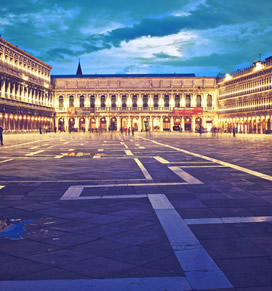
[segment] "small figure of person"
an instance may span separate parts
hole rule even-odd
[[[233,137],[235,137],[236,132],[236,128],[234,126],[233,128]]]
[[[0,125],[0,140],[2,147],[4,145],[3,142],[3,131],[4,131],[2,127]]]
[[[42,128],[40,126],[39,129],[40,134],[42,134]]]
[[[198,130],[199,132],[200,137],[202,134],[202,126],[200,125]]]
[[[54,130],[55,134],[57,131],[57,127],[55,125]]]
[[[130,126],[128,129],[128,137],[130,134]]]
[[[123,136],[123,128],[121,127],[120,131]]]
[[[134,127],[132,127],[132,136],[134,136],[134,131],[135,131]]]

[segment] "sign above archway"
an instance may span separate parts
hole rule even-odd
[[[203,114],[203,107],[174,107],[173,113],[175,114],[173,115],[198,115]]]

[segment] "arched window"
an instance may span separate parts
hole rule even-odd
[[[154,98],[154,108],[158,108],[159,104],[158,103],[158,98],[159,100],[158,95],[155,95]]]
[[[112,108],[116,108],[116,96],[114,95],[112,96],[111,97],[111,106]]]
[[[95,96],[90,96],[90,106],[91,108],[95,108]]]
[[[70,96],[69,99],[69,107],[74,107],[74,96]]]
[[[169,107],[169,97],[170,96],[166,95],[164,97],[164,107]]]
[[[145,95],[143,97],[143,107],[146,108],[148,107],[148,97],[149,96]]]
[[[132,106],[133,108],[137,108],[137,95],[134,95],[132,98]]]
[[[191,107],[191,96],[190,95],[186,95],[186,107]]]
[[[59,96],[59,108],[63,108],[64,102],[63,96]]]
[[[123,95],[122,98],[122,108],[126,108],[127,104],[127,99],[126,95]]]
[[[175,107],[180,107],[180,97],[181,96],[177,95],[175,97]]]
[[[84,107],[84,96],[80,96],[80,107]]]
[[[105,108],[105,96],[103,96],[105,95],[101,96],[101,108]]]
[[[207,97],[207,107],[212,107],[212,97],[213,96],[209,95]]]
[[[197,95],[197,107],[201,107],[202,106],[201,97],[200,95]]]

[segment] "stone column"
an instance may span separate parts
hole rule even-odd
[[[85,128],[86,132],[89,132],[89,129],[90,119],[91,118],[87,117],[85,119]]]
[[[79,131],[79,117],[75,117],[75,126],[74,124],[75,128],[77,128]]]
[[[7,93],[6,91],[7,95],[7,98],[10,98],[11,96],[10,92],[11,86],[11,82],[9,81],[7,81],[8,86],[7,87]]]
[[[31,87],[29,90],[29,102],[33,104],[33,90]]]
[[[142,130],[142,119],[139,115],[138,124],[138,129],[140,133]]]
[[[2,78],[1,89],[1,97],[4,98],[5,98],[5,82],[7,82],[3,79]]]
[[[174,121],[174,117],[170,117],[170,131],[173,131]]]
[[[120,116],[118,116],[116,117],[117,121],[117,131],[119,132],[121,128],[121,120]]]
[[[164,117],[160,116],[160,130],[162,133],[163,129],[163,118]]]
[[[100,118],[98,116],[96,119],[96,127],[98,130],[100,123],[99,125],[100,121]]]
[[[181,126],[182,132],[185,132],[185,123],[184,116],[182,116],[181,119]]]
[[[27,85],[26,89],[25,98],[28,103],[29,101],[29,89]]]
[[[173,92],[171,92],[169,98],[169,107],[171,108],[175,107],[175,100]]]
[[[109,129],[110,123],[110,118],[108,117],[106,117],[106,131],[110,130]]]
[[[152,120],[152,116],[149,116],[149,127],[150,131],[153,131]]]
[[[11,97],[12,99],[16,99],[16,95],[15,88],[16,90],[16,85],[13,81],[12,86]]]
[[[192,127],[192,129],[191,127],[193,134],[195,131],[195,124],[196,126],[195,121],[195,116],[192,116],[192,124],[191,122]]]

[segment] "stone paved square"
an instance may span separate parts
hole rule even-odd
[[[121,284],[128,284],[127,290],[140,279],[143,284],[160,284],[160,290],[267,290],[272,290],[272,261],[271,257],[272,217],[272,160],[271,137],[250,135],[233,138],[225,134],[219,136],[173,133],[153,133],[151,138],[137,132],[134,137],[107,133],[100,135],[93,133],[50,133],[45,135],[31,134],[18,135],[15,140],[13,136],[5,135],[5,146],[1,148],[0,165],[0,217],[2,229],[0,233],[0,290],[36,290],[62,281],[89,280],[92,290],[98,290],[97,279],[103,287],[115,280]],[[28,155],[40,149],[44,152]]]

